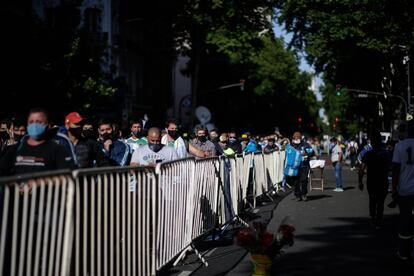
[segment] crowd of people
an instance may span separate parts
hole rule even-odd
[[[410,123],[408,129],[408,137],[397,144],[391,141],[383,143],[379,132],[373,132],[365,142],[360,144],[354,139],[346,140],[341,136],[321,141],[316,137],[305,137],[299,131],[288,137],[282,136],[279,131],[255,137],[248,132],[239,134],[232,130],[224,132],[214,129],[208,131],[202,126],[197,126],[192,135],[180,132],[179,123],[174,119],[169,119],[162,128],[147,126],[147,120],[131,119],[128,131],[122,131],[117,124],[109,120],[102,120],[95,124],[75,111],[66,115],[61,126],[51,123],[47,111],[41,108],[31,109],[26,120],[0,120],[0,176],[16,175],[53,170],[101,167],[110,166],[148,166],[153,167],[158,163],[193,156],[199,158],[218,156],[234,156],[239,154],[260,152],[269,153],[278,150],[285,150],[286,154],[284,173],[283,187],[293,187],[296,201],[307,201],[310,160],[320,159],[323,154],[328,155],[324,159],[330,160],[335,171],[336,185],[334,192],[343,192],[342,168],[347,162],[352,170],[358,169],[359,189],[364,190],[363,179],[366,171],[367,178],[366,185],[369,197],[369,212],[375,227],[380,228],[383,217],[385,199],[390,190],[400,209],[399,244],[398,256],[402,259],[408,259],[413,249],[414,225],[412,214],[414,206],[414,172],[412,150],[414,146],[414,125]]]
[[[131,119],[128,131],[119,129],[119,125],[110,120],[101,120],[95,123],[76,112],[72,112],[63,118],[61,125],[50,122],[48,112],[40,108],[35,108],[30,111],[26,121],[2,119],[0,131],[0,176],[12,175],[61,169],[89,168],[111,166],[154,166],[160,162],[169,161],[190,156],[201,158],[224,155],[229,156],[246,153],[261,152],[267,153],[284,148],[291,141],[277,132],[255,137],[248,132],[239,134],[235,131],[221,132],[217,129],[208,130],[202,126],[197,126],[191,135],[181,132],[179,122],[174,119],[168,119],[163,127],[148,127],[147,121],[140,119]]]

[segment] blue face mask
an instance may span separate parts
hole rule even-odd
[[[28,135],[33,139],[35,140],[39,139],[42,135],[46,131],[47,125],[45,125],[38,123],[31,123],[33,124],[29,124],[27,128]]]

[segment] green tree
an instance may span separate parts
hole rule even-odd
[[[394,62],[394,69],[400,73],[394,80],[392,90],[395,94],[405,90],[406,83],[403,65],[400,60],[402,53],[395,50],[394,44],[400,44],[410,47],[414,46],[414,7],[410,0],[361,0],[357,1],[347,0],[315,1],[300,0],[296,1],[286,1],[278,0],[277,6],[279,24],[284,24],[287,31],[294,33],[290,45],[301,51],[305,51],[308,61],[315,66],[317,72],[323,72],[325,80],[330,88],[338,83],[351,88],[381,91],[381,80],[387,73],[390,62]],[[375,109],[376,101],[368,101],[353,100],[349,97],[354,111],[367,110],[373,110],[372,114],[364,115],[369,118],[376,114]],[[331,104],[325,107],[330,115],[335,113],[328,110],[336,105]],[[354,120],[355,112],[349,112],[350,116],[347,120]],[[389,101],[390,106],[395,103]],[[330,94],[326,89],[325,94]],[[331,88],[330,93],[334,92]],[[344,101],[338,98],[336,100]]]

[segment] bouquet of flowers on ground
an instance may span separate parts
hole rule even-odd
[[[237,233],[236,238],[236,243],[240,246],[244,248],[252,254],[267,255],[271,260],[281,254],[283,247],[288,246],[292,246],[294,241],[294,233],[295,229],[293,225],[287,224],[285,219],[280,225],[277,231],[274,233],[267,231],[267,223],[261,222],[253,222],[251,226],[242,229]]]

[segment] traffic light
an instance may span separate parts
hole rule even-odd
[[[245,81],[244,79],[240,79],[240,91],[244,91]]]
[[[337,116],[335,119],[336,124],[337,123],[339,122],[339,118]]]
[[[336,91],[335,89],[336,93],[336,96],[341,96],[341,85],[339,84],[336,85]]]
[[[302,118],[301,117],[297,117],[299,118],[297,119],[299,124],[302,122]]]

